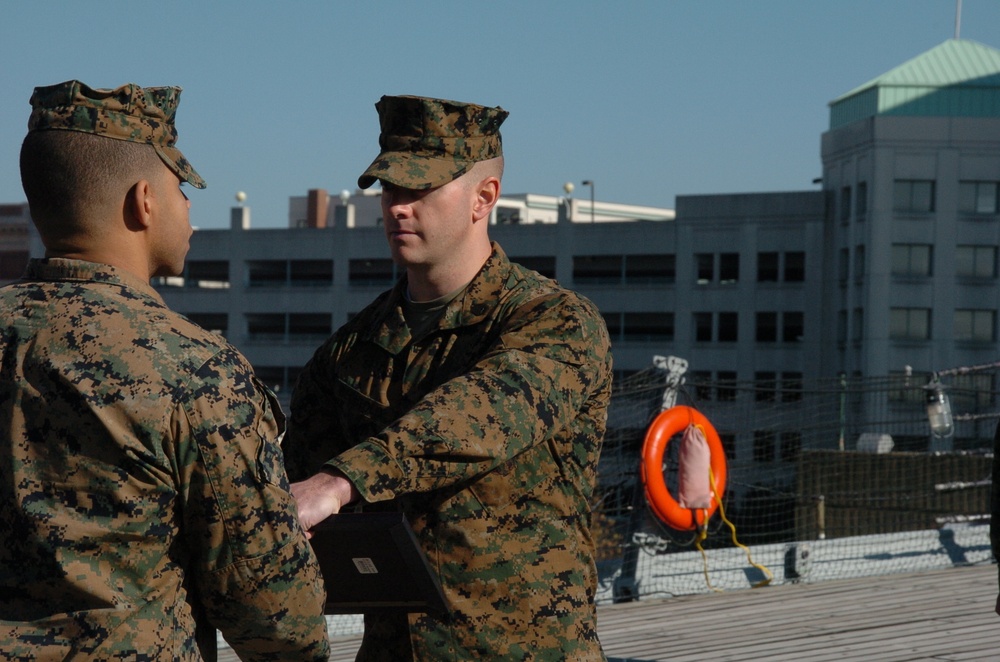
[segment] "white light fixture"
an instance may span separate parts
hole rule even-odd
[[[942,438],[951,436],[954,430],[952,411],[949,397],[945,391],[945,386],[935,377],[924,387],[926,394],[926,406],[928,419],[932,433],[936,437]]]

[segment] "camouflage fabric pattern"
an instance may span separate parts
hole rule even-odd
[[[353,318],[314,354],[293,394],[289,430],[283,449],[292,480],[310,475],[327,463],[343,471],[361,492],[364,509],[403,510],[442,583],[449,605],[448,615],[367,615],[360,660],[603,660],[596,628],[594,543],[590,531],[590,503],[606,421],[612,369],[608,335],[602,317],[591,302],[508,260],[496,243],[493,254],[467,289],[446,307],[437,326],[422,337],[412,338],[402,315],[406,278]]]
[[[285,421],[271,393],[256,380],[249,364],[231,345],[166,308],[156,291],[126,272],[81,260],[32,260],[22,281],[0,288],[0,309],[6,311],[0,344],[0,660],[215,660],[217,627],[243,660],[326,660],[329,654],[322,583],[314,555],[300,528],[278,445]]]
[[[359,188],[366,189],[379,179],[408,189],[423,190],[438,187],[451,181],[468,171],[474,163],[502,156],[502,141],[499,128],[509,113],[499,107],[492,108],[473,104],[414,96],[384,96],[376,103],[381,129],[379,140],[380,154],[358,179]]]
[[[181,179],[198,188],[205,188],[205,182],[176,147],[177,135],[175,117],[181,94],[180,87],[143,87],[133,84],[127,84],[114,89],[94,89],[74,79],[56,85],[36,87],[30,99],[32,110],[28,124],[29,131],[54,130],[70,130],[98,135],[114,139],[151,145],[166,165]]]

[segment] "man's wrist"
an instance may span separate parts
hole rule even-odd
[[[328,466],[324,466],[320,473],[324,474],[331,479],[327,484],[339,501],[342,507],[360,499],[360,494],[353,484],[342,471],[334,467]]]

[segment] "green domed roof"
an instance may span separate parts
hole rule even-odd
[[[830,129],[836,128],[857,120],[877,115],[975,117],[1000,117],[1000,51],[971,40],[951,39],[830,102]]]

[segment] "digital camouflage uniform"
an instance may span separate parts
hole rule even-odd
[[[195,637],[198,626],[210,659],[214,656],[216,626],[244,660],[322,660],[328,656],[322,585],[311,549],[300,530],[277,443],[284,427],[281,410],[242,356],[223,340],[168,309],[152,288],[123,271],[89,262],[56,259],[32,261],[23,280],[0,289],[0,308],[7,316],[0,340],[0,659],[201,660]]]
[[[243,660],[324,660],[330,655],[323,609],[325,597],[316,559],[300,528],[278,445],[285,424],[280,409],[242,355],[228,343],[169,310],[145,279],[114,267],[76,259],[31,260],[22,280],[0,289],[0,574],[0,660],[215,660],[217,627]],[[151,146],[178,178],[200,188],[205,183],[175,147],[174,119],[180,88],[142,88],[132,83],[109,91],[69,81],[35,89],[28,131],[77,131]]]
[[[467,289],[446,307],[436,327],[418,339],[411,337],[402,312],[406,278],[354,317],[318,350],[303,372],[293,394],[289,432],[283,448],[290,475],[297,480],[313,474],[326,463],[342,471],[354,483],[368,508],[401,509],[412,525],[428,560],[441,580],[450,609],[446,616],[368,614],[360,659],[488,660],[602,660],[594,607],[596,576],[589,507],[610,397],[611,363],[608,335],[600,313],[590,301],[510,261],[495,243],[493,254]]]

